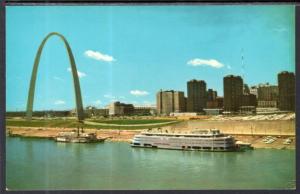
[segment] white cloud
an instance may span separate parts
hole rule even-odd
[[[98,105],[102,104],[101,100],[97,100],[93,102],[95,103],[93,104]]]
[[[111,102],[120,101],[124,102],[124,99],[126,99],[125,96],[114,96],[111,94],[106,94],[105,93],[104,98],[110,99]]]
[[[134,95],[135,96],[145,96],[149,94],[147,91],[136,90],[132,90],[131,92],[130,90],[130,94]]]
[[[57,100],[53,103],[56,105],[61,105],[65,104],[65,101],[61,100]]]
[[[99,61],[112,62],[117,60],[113,58],[113,57],[106,54],[103,54],[97,51],[90,50],[86,50],[88,51],[84,51],[86,52],[84,53],[86,57],[94,59]]]
[[[279,27],[272,29],[277,32],[283,32],[287,31],[287,29],[283,27]]]
[[[107,98],[111,99],[115,99],[117,97],[110,95],[112,94],[105,94],[104,97]]]
[[[86,76],[87,75],[83,72],[77,71],[78,77],[81,78]],[[70,67],[67,69],[70,73],[71,72],[71,68]]]
[[[63,81],[65,80],[59,77],[55,76],[54,75],[53,79],[61,81]]]
[[[209,66],[215,68],[221,68],[225,65],[223,64],[218,61],[214,59],[210,59],[208,60],[196,58],[194,59],[193,59],[187,62],[188,65],[195,66]]]
[[[86,74],[82,72],[78,71],[78,74],[79,78],[87,76],[86,75]]]

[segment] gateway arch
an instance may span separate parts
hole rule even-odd
[[[45,44],[50,37],[54,36],[58,36],[63,42],[66,48],[70,63],[71,67],[71,70],[73,78],[75,95],[76,103],[77,116],[79,121],[83,121],[84,119],[84,115],[82,101],[80,86],[77,70],[74,57],[71,49],[69,44],[63,35],[60,34],[56,32],[52,32],[47,35],[43,40],[38,49],[37,53],[35,57],[34,64],[31,77],[27,103],[26,119],[28,120],[32,120],[33,105],[35,89],[36,80],[38,67],[39,65],[41,55]]]

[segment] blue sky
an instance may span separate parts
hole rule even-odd
[[[91,105],[102,107],[115,100],[141,105],[155,104],[155,93],[161,89],[172,89],[186,92],[186,82],[191,79],[201,79],[206,81],[207,87],[217,90],[219,95],[223,95],[223,77],[229,74],[242,75],[245,81],[249,86],[267,82],[277,85],[277,73],[283,70],[295,71],[295,63],[294,6],[279,5],[267,6],[223,6],[203,5],[201,6],[52,6],[15,6],[7,7],[6,25],[6,102],[8,111],[25,110],[30,79],[34,58],[38,47],[44,37],[51,32],[58,32],[64,35],[70,44],[73,52],[79,73],[84,106]],[[57,37],[52,37],[47,43],[43,51],[38,72],[35,97],[34,110],[57,109],[71,109],[75,107],[72,77],[68,70],[70,66],[64,45]],[[244,59],[242,64],[242,54]]]

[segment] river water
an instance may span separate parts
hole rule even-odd
[[[8,189],[15,190],[32,190],[81,189],[94,190],[111,189],[115,190],[122,189],[236,189],[287,189],[295,187],[295,164],[295,150],[256,149],[243,152],[227,152],[229,153],[167,150],[159,150],[143,148],[131,148],[128,143],[120,143],[110,142],[91,144],[73,144],[57,143],[51,140],[13,137],[7,137],[6,142],[6,184]]]

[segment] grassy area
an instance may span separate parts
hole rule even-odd
[[[7,119],[6,122],[6,126],[10,126],[31,127],[58,127],[69,128],[73,128],[78,126],[78,123],[74,120],[31,120],[33,121]],[[157,123],[169,122],[172,120],[123,120],[124,122],[121,122],[122,120],[114,120],[113,125],[114,124],[126,124],[130,125],[135,124],[149,124],[153,123],[154,125],[145,126],[110,126],[103,124],[105,125],[92,125],[84,124],[83,128],[102,129],[121,129],[119,130],[126,129],[135,129],[154,128],[161,127],[169,125],[172,125],[168,123],[166,124],[155,125]],[[113,121],[113,120],[100,120],[96,121],[99,122],[103,123],[103,121]],[[109,122],[108,122],[105,122],[111,124],[113,124]],[[131,122],[126,122],[129,121]]]
[[[89,120],[91,121],[99,123],[113,124],[126,125],[134,125],[149,124],[153,124],[160,123],[171,122],[175,120],[157,119],[128,119],[124,119],[122,120]]]
[[[6,125],[9,126],[16,126],[33,127],[75,127],[77,126],[77,122],[74,120],[34,120],[30,121],[22,120],[17,120],[7,119],[6,121]]]

